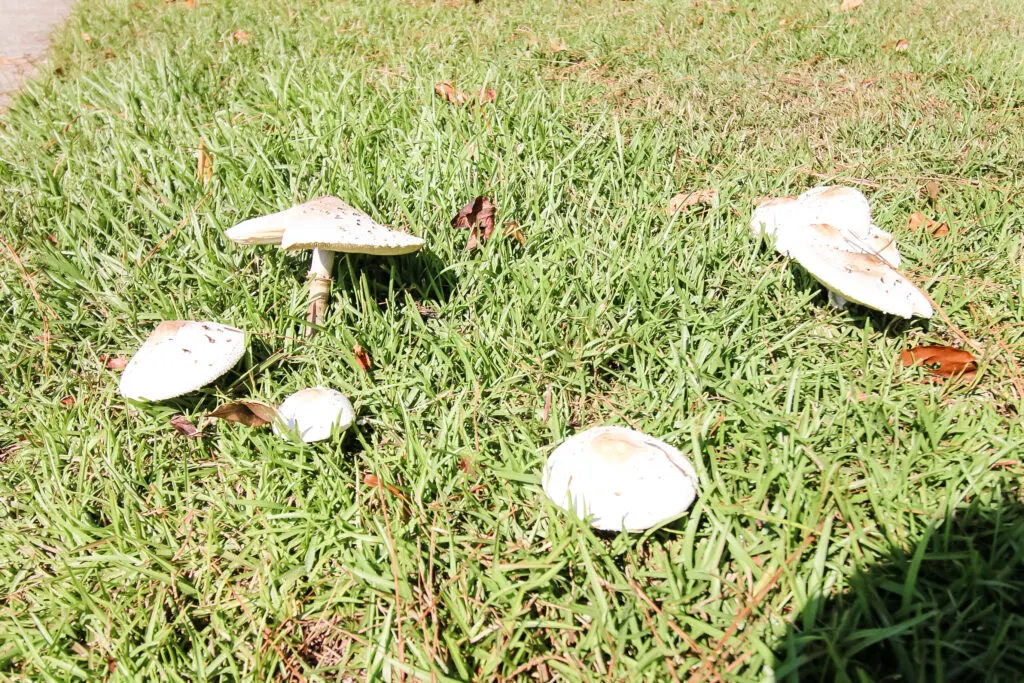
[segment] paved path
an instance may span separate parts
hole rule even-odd
[[[35,65],[44,59],[49,46],[49,35],[68,15],[74,0],[0,0],[0,110],[9,104],[9,95],[35,73]]]

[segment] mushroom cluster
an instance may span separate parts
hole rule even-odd
[[[335,197],[322,196],[286,210],[244,221],[226,231],[227,238],[239,244],[275,244],[288,251],[312,250],[312,262],[309,270],[310,294],[306,332],[307,336],[322,323],[329,293],[334,256],[337,252],[382,255],[408,254],[424,246],[423,239],[381,225],[364,213]],[[215,322],[178,320],[161,322],[128,363],[120,383],[120,394],[132,401],[161,401],[184,395],[211,383],[232,368],[246,352],[246,333],[242,330]],[[355,418],[354,408],[346,396],[325,386],[300,390],[288,398],[275,410],[274,432],[283,438],[297,437],[305,443],[321,441],[351,426]]]
[[[883,312],[907,318],[914,316],[929,318],[933,313],[931,302],[925,294],[898,270],[901,260],[894,236],[872,224],[869,202],[857,189],[839,186],[813,188],[796,198],[784,197],[762,202],[753,213],[750,226],[754,234],[774,237],[777,252],[794,259],[828,290],[830,303],[841,309],[851,302]]]
[[[851,302],[907,318],[933,315],[931,299],[899,271],[901,257],[893,235],[873,225],[869,202],[858,190],[846,187],[818,187],[799,196],[766,200],[754,209],[750,226],[755,235],[771,238],[777,251],[797,261],[828,290],[831,303],[841,308]],[[667,523],[687,511],[699,495],[699,477],[693,465],[679,450],[662,440],[633,429],[605,426],[586,430],[565,440],[548,457],[542,473],[542,490],[557,508],[574,513],[599,530],[636,532]],[[312,250],[307,332],[323,322],[335,252],[386,255],[408,254],[423,247],[423,239],[381,225],[340,199],[324,196],[276,213],[247,220],[225,231],[228,238],[239,244],[278,245],[284,250]],[[245,353],[245,331],[212,321],[170,321],[160,323],[128,364],[120,383],[121,394],[132,400],[159,401],[180,396],[208,384],[229,370]],[[274,410],[273,431],[281,437],[309,443],[325,440],[353,425],[356,413],[347,396],[327,387],[313,387],[293,393]]]

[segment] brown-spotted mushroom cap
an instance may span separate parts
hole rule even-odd
[[[120,382],[120,393],[125,397],[133,400],[160,401],[176,397],[193,391],[215,380],[235,365],[245,352],[245,332],[239,329],[209,321],[165,321],[158,325],[126,366]]]
[[[323,440],[330,437],[334,428],[343,431],[352,425],[355,417],[353,406],[347,397],[339,392],[325,387],[315,387],[301,390],[288,397],[278,408],[278,418],[273,427],[276,434],[285,438],[287,431],[294,430],[305,444]]]
[[[565,510],[573,509],[580,518],[590,516],[593,528],[614,531],[641,531],[685,512],[693,504],[698,492],[698,479],[692,463],[675,448],[661,440],[632,429],[614,426],[606,426],[587,430],[566,440],[553,451],[549,457],[542,476],[543,491],[555,505]]]

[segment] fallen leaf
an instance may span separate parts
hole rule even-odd
[[[503,236],[515,238],[522,246],[526,246],[527,240],[518,223],[514,222],[508,222],[503,229]]]
[[[558,38],[553,38],[550,40],[549,47],[551,52],[560,52],[567,51],[568,47],[564,39]]]
[[[56,236],[56,235],[52,234],[52,233],[47,235],[47,240],[56,246],[59,246],[58,240]]]
[[[477,95],[478,102],[482,104],[494,102],[497,96],[496,90],[492,89],[481,89]]]
[[[86,32],[82,32],[81,35],[82,39],[87,43],[91,43],[92,42],[92,38],[90,34]]]
[[[702,189],[697,191],[679,193],[670,199],[667,209],[667,212],[670,216],[683,209],[698,205],[711,205],[717,197],[718,193],[715,189]]]
[[[416,306],[418,312],[423,318],[428,319],[435,319],[439,317],[439,312],[431,308],[417,303]]]
[[[273,422],[277,416],[276,409],[266,404],[256,401],[242,400],[221,405],[208,414],[207,418],[216,418],[238,423],[251,427],[259,427]]]
[[[840,6],[840,11],[850,11],[859,7],[864,3],[864,0],[843,0]]]
[[[930,199],[933,205],[934,206],[938,201],[940,189],[938,183],[935,181],[928,181],[924,186],[924,190]]]
[[[468,97],[465,93],[457,90],[451,83],[442,82],[435,85],[435,93],[440,96],[448,102],[454,104],[461,106],[467,101]]]
[[[919,212],[915,212],[910,215],[907,226],[910,231],[915,232],[920,229],[924,229],[933,237],[942,237],[949,234],[949,229],[946,223],[942,223],[928,218],[923,214]]]
[[[388,484],[384,484],[376,475],[370,474],[366,474],[363,479],[364,485],[382,490],[386,488],[391,494],[403,500],[407,500],[400,490],[393,486]]]
[[[465,205],[451,221],[451,225],[457,229],[470,229],[470,235],[465,248],[470,250],[478,246],[478,242],[487,242],[493,230],[496,217],[496,207],[490,200],[483,196],[478,196],[471,202]]]
[[[355,344],[352,349],[357,362],[362,369],[364,371],[368,372],[372,367],[372,361],[369,355],[361,345]]]
[[[900,362],[907,367],[920,366],[932,374],[948,377],[957,376],[967,380],[973,379],[977,371],[977,365],[976,358],[969,352],[948,346],[936,345],[938,346],[921,346],[901,352],[900,357]]]
[[[905,51],[909,49],[909,42],[905,39],[899,39],[896,43],[894,47],[894,51],[901,52]]]
[[[213,160],[212,155],[206,147],[205,143],[201,142],[197,154],[197,176],[204,185],[211,180],[213,175]]]
[[[179,433],[189,438],[197,438],[200,434],[199,430],[183,415],[175,415],[170,420],[171,426]]]
[[[128,359],[122,355],[112,357],[105,354],[98,355],[98,359],[107,369],[116,370],[122,369],[128,364]]]
[[[68,395],[63,398],[60,401],[61,404],[66,407],[72,407],[75,405],[76,401],[75,397],[71,395]]]
[[[240,29],[236,29],[232,34],[232,40],[236,43],[242,45],[248,45],[250,37],[246,31]]]
[[[477,472],[471,460],[464,456],[459,459],[458,468],[468,476],[476,476]]]
[[[380,487],[381,483],[379,479],[376,475],[370,474],[366,474],[363,479],[364,485],[371,487],[376,488]]]

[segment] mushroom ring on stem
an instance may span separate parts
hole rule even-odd
[[[873,309],[907,318],[914,316],[929,318],[934,314],[930,299],[898,270],[901,260],[894,236],[872,224],[868,200],[857,189],[835,186],[815,188],[797,197],[783,197],[762,202],[752,214],[751,229],[756,235],[774,236],[776,251],[799,262],[811,275],[828,289],[830,302],[841,309],[850,301]]]
[[[332,196],[322,196],[286,210],[244,221],[226,231],[227,238],[239,244],[275,244],[288,251],[312,250],[311,264],[307,277],[310,281],[307,334],[312,333],[313,325],[320,325],[323,321],[330,290],[331,275],[335,252],[377,255],[400,255],[420,250],[425,243],[421,238],[383,226],[363,212]]]

